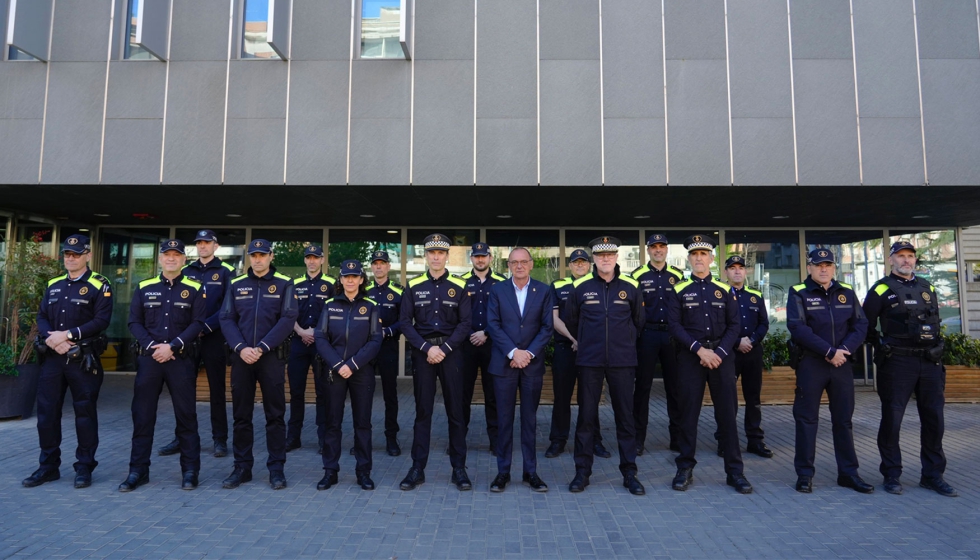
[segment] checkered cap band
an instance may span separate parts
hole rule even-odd
[[[592,247],[592,253],[611,252],[618,252],[618,245],[611,243],[599,243]]]

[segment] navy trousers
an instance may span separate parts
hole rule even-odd
[[[481,346],[475,346],[467,340],[463,342],[462,355],[462,365],[465,383],[464,387],[463,406],[464,422],[468,433],[470,423],[472,402],[478,371],[484,396],[485,408],[486,426],[489,444],[494,447],[498,430],[496,402],[494,391],[494,382],[489,371],[489,366],[492,350],[492,341],[489,340]]]
[[[450,352],[440,364],[429,364],[426,359],[426,353],[413,349],[412,357],[415,371],[413,381],[416,411],[412,449],[413,466],[423,469],[427,466],[430,448],[431,427],[437,378],[441,383],[442,392],[449,425],[449,440],[450,460],[453,468],[466,467],[466,431],[463,412],[463,389],[464,381],[461,367],[462,357],[460,352]]]
[[[797,383],[793,411],[796,428],[796,448],[794,464],[798,476],[814,476],[815,471],[814,462],[821,396],[826,389],[830,409],[835,455],[839,475],[858,475],[858,462],[853,442],[852,419],[855,399],[852,367],[849,361],[838,367],[834,367],[823,358],[812,355],[804,355],[796,371]]]
[[[552,362],[552,379],[554,400],[549,441],[565,444],[569,438],[571,419],[571,399],[578,379],[577,368],[575,364],[576,354],[571,348],[571,344],[563,341],[555,341]],[[600,425],[597,416],[593,438],[596,443],[601,443]]]
[[[645,444],[649,420],[649,406],[651,390],[656,367],[658,362],[662,368],[666,397],[668,418],[669,422],[668,426],[670,443],[675,444],[677,440],[676,357],[676,353],[670,341],[669,332],[651,329],[644,329],[638,341],[638,363],[634,393],[634,416],[636,428],[636,439],[639,447]]]
[[[300,337],[293,336],[290,343],[287,371],[290,387],[289,418],[287,428],[287,441],[300,440],[305,417],[305,395],[308,376],[317,354],[315,345],[305,345]],[[323,436],[319,434],[322,430],[323,420],[322,416],[323,398],[315,385],[317,414],[316,419],[319,439]]]
[[[321,391],[329,401],[324,435],[323,466],[326,471],[338,472],[341,453],[342,431],[341,427],[344,415],[345,402],[349,393],[351,402],[354,437],[354,453],[356,461],[356,472],[370,473],[372,469],[372,432],[371,413],[376,381],[374,370],[370,365],[353,373],[349,378],[345,379],[338,374],[319,376],[318,381],[322,386]]]
[[[516,401],[519,390],[521,399],[520,412],[520,437],[523,462],[523,473],[536,473],[536,415],[543,385],[543,376],[528,376],[521,370],[511,370],[499,375],[495,374],[491,375],[497,400],[498,425],[499,429],[496,448],[498,473],[510,473],[513,453],[513,435]]]
[[[67,390],[71,389],[77,438],[76,461],[73,466],[76,472],[91,472],[98,464],[94,457],[99,443],[97,401],[105,374],[100,363],[96,374],[83,371],[79,362],[69,362],[65,356],[51,353],[41,365],[37,398],[37,427],[41,451],[39,459],[40,468],[47,470],[58,470],[61,464],[62,420],[62,411]]]
[[[180,449],[180,464],[182,472],[199,472],[201,448],[196,408],[196,367],[188,358],[178,358],[162,364],[157,362],[150,356],[142,356],[138,358],[132,405],[133,429],[130,472],[147,472],[151,463],[152,445],[157,416],[158,403],[164,384],[166,384],[172,400],[176,421],[176,432]]]
[[[249,365],[236,355],[233,359],[231,375],[233,406],[233,449],[235,460],[235,466],[251,470],[254,463],[253,450],[254,434],[253,427],[254,401],[257,383],[261,386],[266,424],[266,435],[268,455],[267,466],[270,472],[283,470],[286,458],[285,445],[286,441],[285,412],[285,390],[284,360],[279,359],[273,352],[263,354],[256,363]]]
[[[226,381],[227,351],[224,336],[219,332],[200,337],[200,354],[199,361],[203,363],[206,373],[209,385],[210,418],[213,441],[217,442],[226,443],[228,436]],[[200,364],[194,364],[195,374]]]
[[[915,394],[920,423],[920,444],[921,476],[925,478],[935,478],[944,475],[947,462],[942,445],[944,430],[944,408],[945,368],[940,364],[931,363],[920,357],[892,355],[879,370],[878,391],[881,402],[881,420],[877,441],[881,457],[880,472],[886,477],[900,477],[902,473],[902,461],[899,438],[902,421],[911,395]]]
[[[749,353],[742,353],[737,350],[733,352],[736,379],[740,379],[743,397],[745,401],[744,429],[749,446],[764,444],[764,432],[761,427],[761,393],[763,370],[763,357],[761,344],[755,344]],[[721,431],[716,430],[715,439],[720,441]],[[738,406],[736,393],[735,397],[736,411]]]
[[[394,438],[400,430],[398,422],[398,405],[397,382],[398,371],[399,337],[384,339],[377,358],[375,368],[380,376],[385,409],[384,432],[386,438]]]
[[[697,463],[695,458],[697,442],[698,425],[706,383],[713,403],[715,420],[721,436],[719,441],[724,451],[725,474],[736,476],[743,474],[743,465],[738,438],[736,411],[737,392],[733,356],[726,357],[719,368],[710,369],[700,365],[700,357],[690,352],[682,351],[677,355],[678,371],[677,393],[679,409],[679,424],[678,443],[681,452],[674,461],[678,469],[695,467]]]
[[[635,382],[635,367],[623,368],[611,368],[579,367],[579,408],[574,453],[576,471],[591,475],[594,458],[594,434],[597,428],[598,408],[604,379],[608,382],[614,415],[620,460],[620,469],[623,474],[630,472],[636,473],[636,445],[633,409],[633,390]]]

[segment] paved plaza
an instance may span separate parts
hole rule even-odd
[[[223,490],[220,482],[232,471],[232,458],[212,458],[207,404],[198,404],[203,447],[200,488],[181,492],[178,457],[153,457],[149,484],[125,495],[115,489],[127,474],[130,448],[132,375],[108,375],[100,398],[100,444],[92,487],[76,491],[72,486],[75,437],[70,402],[65,407],[62,479],[30,490],[19,483],[37,467],[38,448],[35,419],[0,422],[0,558],[314,557],[319,558],[603,558],[619,557],[784,558],[791,557],[980,558],[980,405],[947,404],[945,447],[949,463],[946,478],[960,493],[960,498],[949,499],[918,487],[918,419],[912,402],[904,425],[905,495],[893,496],[882,491],[875,440],[880,413],[877,394],[858,386],[854,431],[862,476],[877,486],[874,495],[863,495],[837,486],[828,408],[822,406],[814,494],[804,495],[794,491],[792,412],[789,406],[764,407],[763,424],[774,459],[745,454],[745,473],[756,489],[752,495],[739,495],[725,485],[722,461],[714,452],[712,408],[702,410],[695,484],[685,494],[670,490],[674,454],[666,449],[666,418],[662,384],[654,384],[648,452],[637,460],[647,496],[632,497],[621,484],[611,406],[600,410],[603,436],[614,458],[596,460],[590,487],[580,495],[566,491],[575,469],[570,454],[544,459],[552,407],[543,405],[538,412],[539,475],[551,486],[548,494],[535,494],[518,482],[499,495],[487,492],[497,466],[487,449],[482,407],[474,407],[467,464],[475,490],[461,493],[451,486],[446,416],[441,406],[436,406],[432,451],[424,485],[415,491],[402,492],[397,485],[412,463],[409,456],[414,412],[410,379],[400,380],[402,457],[385,455],[380,389],[374,405],[374,492],[362,491],[355,485],[348,404],[339,486],[326,491],[315,490],[323,471],[316,451],[313,406],[308,406],[303,448],[289,453],[286,468],[289,488],[275,492],[269,487],[261,406],[256,407],[256,479],[235,490]],[[168,394],[163,392],[154,448],[170,440],[175,426]],[[520,477],[520,442],[515,442],[515,477]]]

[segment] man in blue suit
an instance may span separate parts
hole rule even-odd
[[[517,393],[519,388],[521,399],[521,443],[523,459],[523,482],[536,492],[546,492],[549,488],[536,474],[536,413],[539,403],[543,384],[545,348],[553,333],[553,302],[551,289],[543,283],[529,277],[534,264],[529,251],[521,246],[511,250],[508,261],[512,279],[494,284],[489,293],[487,334],[494,342],[489,369],[492,376],[497,404],[499,436],[496,441],[498,473],[488,489],[492,492],[502,492],[509,482],[513,448],[513,427]]]

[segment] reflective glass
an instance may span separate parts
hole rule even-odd
[[[557,230],[488,230],[486,239],[491,251],[491,269],[506,277],[510,277],[509,269],[507,261],[510,251],[515,247],[520,246],[525,247],[530,252],[533,265],[531,272],[531,277],[549,285],[561,277],[559,233]],[[528,258],[521,253],[518,260],[525,260]]]
[[[280,59],[279,54],[268,44],[269,0],[245,0],[243,35],[242,58]]]
[[[8,60],[26,60],[30,61],[37,60],[36,58],[28,54],[13,46],[9,46]]]
[[[646,239],[657,232],[666,235],[668,242],[668,250],[667,263],[678,268],[684,272],[685,278],[691,274],[688,259],[688,253],[683,244],[687,237],[698,234],[706,234],[712,236],[717,242],[720,232],[711,230],[678,230],[646,229],[643,236],[644,244],[641,255],[640,266],[650,261],[645,244]],[[719,278],[719,264],[720,252],[716,249],[714,253],[715,259],[712,263],[710,269],[713,277]]]
[[[399,40],[401,13],[399,0],[362,0],[361,23],[361,58],[406,58]]]
[[[407,280],[425,272],[426,268],[424,246],[423,242],[424,238],[433,233],[439,233],[449,237],[452,245],[449,250],[449,257],[446,269],[453,273],[459,275],[465,274],[472,268],[470,260],[471,246],[479,240],[479,231],[475,229],[455,229],[441,228],[430,230],[408,230],[407,276]]]
[[[887,273],[885,263],[887,254],[886,249],[882,247],[882,230],[818,230],[805,232],[807,252],[817,248],[828,248],[834,253],[837,263],[837,280],[851,285],[859,299],[863,301],[871,285]]]
[[[323,232],[322,228],[304,229],[252,229],[252,236],[249,242],[253,239],[264,239],[272,242],[273,252],[273,264],[277,272],[293,278],[300,277],[306,273],[306,269],[303,252],[309,244],[323,245]],[[247,257],[245,263],[245,271],[249,265]]]
[[[726,259],[734,255],[741,255],[746,261],[746,287],[762,292],[768,311],[770,322],[770,330],[786,330],[786,305],[789,288],[800,282],[800,255],[798,231],[748,231],[726,230]],[[723,273],[721,278],[727,281],[727,275]]]
[[[218,241],[218,247],[214,255],[235,268],[236,274],[242,274],[247,268],[244,256],[244,247],[246,240],[245,229],[213,229]],[[199,258],[194,241],[200,228],[176,228],[175,233],[176,238],[184,241],[187,262],[193,262]]]
[[[606,236],[618,237],[622,244],[619,248],[617,263],[622,274],[629,274],[645,262],[645,255],[637,243],[642,232],[636,229],[626,230],[579,230],[567,229],[565,235],[565,252],[566,258],[574,249],[582,248],[591,254],[591,248],[588,243],[597,237]]]
[[[128,13],[126,21],[127,35],[125,45],[125,49],[124,58],[134,60],[155,60],[154,56],[140,45],[136,40],[137,24],[141,0],[129,0]]]
[[[938,299],[942,323],[947,333],[958,333],[962,331],[960,310],[959,287],[957,276],[957,260],[954,230],[923,231],[899,231],[891,230],[889,244],[905,239],[911,242],[916,248],[917,259],[915,274],[925,279],[934,286]]]
[[[372,229],[331,229],[329,233],[329,270],[331,276],[338,277],[340,264],[345,260],[354,259],[361,261],[363,268],[369,279],[373,279],[373,275],[370,269],[370,259],[373,252],[383,250],[388,252],[390,268],[388,277],[404,285],[404,279],[401,278],[401,230],[393,230],[390,234],[388,230]]]

